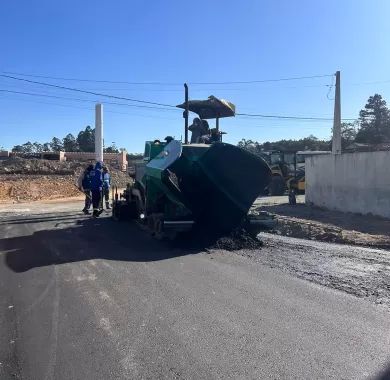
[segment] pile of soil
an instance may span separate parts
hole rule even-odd
[[[72,175],[77,172],[81,170],[82,165],[85,165],[85,163],[75,162],[63,162],[50,160],[32,159],[26,159],[18,157],[14,157],[6,160],[0,160],[0,175],[13,174],[24,174],[28,175],[33,174],[45,174],[68,175]]]
[[[301,204],[295,206],[291,206],[287,204],[279,204],[270,206],[263,206],[257,209],[265,210],[275,215],[277,223],[272,232],[279,235],[319,241],[386,249],[390,249],[390,220],[374,216],[363,215],[348,213],[332,210],[327,210]]]
[[[378,234],[371,234],[353,230],[347,230],[340,227],[315,221],[308,221],[303,219],[281,216],[277,216],[278,223],[273,232],[281,235],[312,240],[342,244],[356,245],[377,248],[390,249],[390,236]]]
[[[79,177],[88,164],[84,162],[62,162],[49,160],[33,159],[26,159],[18,157],[0,161],[0,201],[5,201],[22,202],[73,197],[82,195],[76,186]],[[107,166],[111,175],[112,185],[123,189],[131,179],[128,174],[108,165]]]
[[[73,197],[82,195],[75,185],[74,177],[71,175],[50,175],[41,176],[43,175],[19,175],[0,175],[0,201],[6,201],[23,202],[32,201]]]

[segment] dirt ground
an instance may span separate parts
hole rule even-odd
[[[74,197],[80,195],[80,192],[74,184],[73,176],[39,176],[35,175],[25,176],[0,175],[0,201],[5,202],[9,201],[20,202],[33,201],[47,199],[54,199],[66,197]]]
[[[269,197],[259,198],[254,205],[254,210],[264,210],[276,215],[277,225],[273,231],[275,234],[292,237],[321,241],[389,249],[390,247],[390,220],[375,216],[353,214],[307,206],[304,203],[304,196],[300,196],[296,205],[291,207],[288,203],[287,195],[280,197]]]
[[[294,276],[331,288],[340,290],[358,297],[368,299],[373,302],[390,308],[390,250],[378,249],[336,244],[294,238],[261,232],[260,237],[263,242],[263,248],[259,250],[241,250],[236,253],[249,257],[262,264],[279,269]]]
[[[81,172],[85,169],[87,163],[83,162],[62,162],[46,160],[14,158],[0,161],[0,203],[17,203],[43,200],[60,199],[80,196],[80,192],[76,185]],[[124,188],[130,179],[128,175],[110,166],[109,168],[113,185]]]

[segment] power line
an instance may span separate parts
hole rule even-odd
[[[277,129],[281,128],[279,129],[291,128],[291,126],[285,125],[274,125],[270,126],[262,125],[246,125],[247,128],[262,128],[270,130],[275,128]],[[321,126],[315,125],[317,126],[300,126],[299,129],[310,130],[324,129],[328,129],[331,127],[328,125],[319,125]],[[226,127],[223,128],[226,129]]]
[[[68,81],[85,82],[102,83],[119,84],[142,85],[172,85],[174,86],[183,85],[183,83],[155,82],[142,82],[120,81],[104,80],[88,79],[74,78],[70,78],[51,76],[37,75],[20,73],[14,72],[2,71],[2,73],[7,74],[29,77],[46,79],[59,80]]]
[[[129,88],[107,87],[83,87],[82,90],[89,91],[105,91],[109,92],[118,91],[128,93],[136,93],[138,94],[142,92],[153,93],[153,92],[160,93],[183,93],[182,89],[174,88],[176,89],[168,88]],[[222,93],[227,94],[233,92],[246,92],[246,93],[259,91],[259,89],[254,87],[249,88],[241,86],[242,87],[227,87],[223,88],[213,87],[200,87],[191,89],[191,94],[199,93],[204,94],[208,92],[211,93]],[[331,86],[328,84],[315,84],[317,85],[289,86],[283,86],[278,88],[285,89],[291,89],[314,88],[328,88]],[[18,84],[11,83],[7,83],[7,85],[12,86],[18,86]],[[39,85],[36,85],[38,89]]]
[[[147,101],[137,99],[133,99],[124,97],[120,97],[112,95],[93,92],[80,89],[61,86],[43,82],[34,81],[27,79],[21,78],[0,74],[0,77],[3,77],[15,80],[36,84],[67,90],[83,93],[91,94],[97,96],[101,96],[115,99],[124,100],[141,103],[143,103],[176,109],[176,106],[167,104]],[[271,115],[259,114],[237,113],[235,114],[238,116],[254,117],[263,118],[290,119],[293,120],[311,120],[330,121],[334,119],[330,118],[310,117],[293,116]],[[349,119],[342,119],[352,121],[356,119],[351,118]],[[127,104],[123,105],[131,106]]]
[[[335,74],[327,74],[323,75],[316,75],[310,76],[292,77],[287,78],[269,79],[260,80],[240,81],[236,81],[214,82],[191,82],[188,84],[203,85],[214,85],[235,84],[249,84],[260,83],[275,82],[290,81],[308,79],[320,78],[329,77],[333,76]]]
[[[333,119],[334,118],[314,117],[310,117],[292,116],[272,115],[256,114],[240,113],[236,113],[236,116],[241,116],[252,117],[257,118],[255,117],[262,118],[271,118],[282,119],[301,120],[322,121],[332,121]],[[342,120],[356,120],[351,118],[350,119],[347,118]]]
[[[91,79],[71,78],[51,76],[37,75],[4,71],[1,73],[29,77],[47,79],[59,80],[68,81],[87,82],[102,83],[119,84],[142,85],[163,85],[182,86],[184,83],[160,82],[141,82],[121,81],[101,80]],[[188,82],[188,84],[193,85],[214,85],[237,84],[247,84],[260,83],[275,82],[288,81],[310,79],[329,77],[333,76],[335,74],[326,74],[322,75],[315,75],[307,76],[291,77],[272,79],[255,80],[243,81],[232,81],[210,82]]]
[[[56,106],[68,108],[81,109],[83,110],[94,111],[94,108],[80,107],[80,106],[64,104],[54,103],[50,102],[46,102],[38,100],[26,99],[20,99],[21,101],[25,101],[34,103],[41,104]],[[171,118],[163,117],[156,115],[149,115],[133,113],[120,112],[120,111],[105,110],[104,112],[107,113],[118,114],[127,115],[135,117],[141,117],[157,119],[174,120],[176,120],[176,118]],[[1,97],[0,100],[2,99]]]
[[[58,106],[62,107],[78,109],[92,111],[95,109],[93,108],[82,107],[78,106],[65,104],[53,103],[36,100],[24,99],[20,99],[23,101],[34,102],[32,103]],[[105,113],[109,113],[127,115],[139,117],[145,117],[157,119],[176,120],[178,119],[174,118],[169,118],[153,115],[136,114],[109,110],[105,110]],[[276,125],[268,126],[247,125],[248,127],[261,128],[266,128],[270,129],[275,128],[291,128],[291,126],[280,126]],[[319,126],[311,127],[303,126],[305,127],[300,126],[300,129],[310,129],[325,128],[329,128],[329,126]],[[22,94],[30,94],[28,93],[20,92],[4,90],[0,89],[2,91],[13,93]],[[47,96],[62,99],[74,99],[70,98],[66,98],[54,96]],[[95,102],[90,100],[80,99],[80,100],[88,102]],[[113,103],[114,105],[118,103]],[[109,103],[107,104],[113,104]]]
[[[79,98],[72,98],[53,95],[46,94],[42,94],[26,92],[3,89],[0,89],[0,92],[4,92],[18,94],[33,96],[44,97],[59,99],[75,101],[88,102],[96,103],[96,100],[83,99]],[[124,103],[112,102],[105,102],[105,104],[108,104],[124,106],[140,108],[154,109],[168,111],[179,111],[179,109],[173,108],[165,108],[156,106],[136,105]]]
[[[247,118],[271,118],[287,120],[297,120],[320,121],[332,121],[332,118],[316,117],[289,116],[277,115],[253,114],[243,113],[236,113],[236,116],[246,117]],[[10,90],[4,89],[0,89],[0,92],[4,92],[25,95],[43,97],[75,101],[87,102],[91,102],[95,103],[97,101],[86,99],[65,97],[53,95],[33,93],[27,92]],[[177,108],[167,108],[150,106],[138,105],[134,105],[125,103],[111,102],[104,102],[107,104],[122,106],[140,108],[153,109],[167,111],[182,111]],[[356,119],[350,118],[348,118],[342,120],[346,120],[352,121]]]
[[[1,74],[0,73],[0,77],[4,77],[10,79],[36,84],[42,85],[55,88],[72,91],[77,92],[90,94],[92,95],[105,97],[122,100],[125,100],[133,102],[148,104],[176,108],[176,106],[167,104],[148,101],[123,97],[116,96],[112,95],[89,91],[80,89],[57,85],[43,82],[35,81],[23,78],[19,78],[7,75]]]
[[[329,97],[330,94],[334,85],[335,78],[333,75],[332,80],[332,81],[330,85],[329,84],[329,88],[326,96],[328,100],[334,100],[334,99]]]
[[[94,79],[72,78],[61,77],[30,74],[7,71],[2,71],[3,74],[9,74],[27,77],[47,79],[79,82],[100,83],[118,84],[141,85],[177,86],[182,86],[184,83],[174,82],[163,82],[159,81],[151,82],[141,82],[123,81],[101,80]],[[335,74],[324,74],[322,75],[303,76],[297,77],[291,77],[259,80],[241,81],[204,82],[186,82],[191,85],[213,85],[236,84],[243,84],[260,83],[275,82],[299,80],[331,77]],[[385,80],[354,83],[343,83],[343,86],[356,86],[374,84],[390,83],[390,79]],[[322,86],[329,87],[329,85],[315,85],[313,86],[303,86],[306,87],[318,87]],[[127,89],[110,89],[113,90],[129,90]],[[182,91],[180,90],[165,90],[168,91]],[[234,91],[239,89],[230,89]]]
[[[255,117],[264,118],[271,118],[284,119],[303,120],[314,120],[327,121],[332,120],[331,118],[315,117],[310,117],[290,116],[272,115],[256,114],[240,113],[236,113],[237,116]]]

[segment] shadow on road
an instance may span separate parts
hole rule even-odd
[[[51,214],[46,218],[42,216],[35,218],[13,219],[9,224],[13,223],[13,234],[19,236],[0,239],[0,251],[5,253],[5,261],[8,267],[16,272],[24,272],[34,268],[93,259],[101,259],[121,261],[151,261],[164,260],[182,255],[200,253],[202,249],[181,248],[176,244],[155,240],[148,232],[144,231],[135,223],[118,223],[107,217],[96,219],[80,216],[78,220],[68,213],[54,218]],[[41,229],[25,236],[25,224],[30,229],[35,228],[34,223],[40,223],[36,227]]]
[[[67,220],[69,221],[73,221],[81,214],[77,213],[72,214],[66,213],[68,214],[61,216],[59,219],[58,214],[47,214],[44,216],[40,216],[25,218],[16,218],[12,219],[8,218],[4,220],[0,220],[0,226],[3,225],[15,225],[19,224],[20,225],[24,224],[39,223],[52,221],[55,222],[59,220],[63,221]]]
[[[390,363],[389,365],[385,370],[381,371],[378,375],[373,378],[373,380],[390,380]]]

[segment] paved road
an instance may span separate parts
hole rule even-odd
[[[0,379],[215,379],[356,379],[380,376],[380,371],[390,365],[390,314],[385,308],[347,294],[300,279],[241,255],[218,251],[209,254],[200,250],[185,250],[152,240],[134,224],[115,224],[108,218],[94,220],[80,215],[73,204],[46,207],[44,213],[29,216],[24,209],[3,210],[0,219]]]

